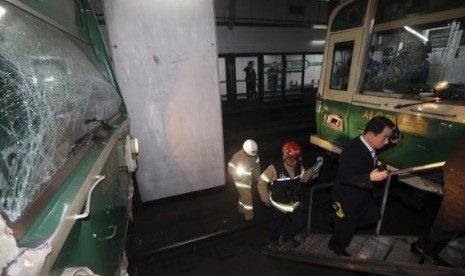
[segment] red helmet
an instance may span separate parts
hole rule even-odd
[[[296,161],[300,159],[301,149],[299,145],[295,142],[292,141],[290,142],[285,143],[282,149],[283,155],[284,155],[284,159],[289,159],[293,161]]]

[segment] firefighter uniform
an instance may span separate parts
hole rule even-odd
[[[254,215],[253,209],[253,205],[252,188],[253,181],[257,181],[261,173],[260,162],[258,155],[252,156],[248,155],[243,149],[235,153],[228,164],[228,172],[231,176],[239,194],[238,205],[238,212],[244,215],[245,220],[252,220]]]
[[[302,182],[307,182],[318,175],[311,169],[307,170],[299,163],[292,167],[284,162],[278,165],[270,165],[261,175],[257,185],[260,198],[262,202],[269,206],[272,206],[272,212],[270,222],[270,241],[273,243],[285,242],[291,240],[302,228],[305,224],[305,215],[297,192]]]

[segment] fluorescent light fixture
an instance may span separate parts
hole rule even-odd
[[[404,29],[421,39],[425,42],[429,41],[428,40],[428,38],[421,34],[416,31],[408,26],[404,26]]]
[[[325,40],[312,40],[311,42],[310,40],[310,45],[313,46],[321,46],[325,44]]]
[[[313,29],[327,29],[327,25],[321,24],[313,24]]]

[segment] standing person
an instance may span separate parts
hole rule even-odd
[[[245,78],[246,86],[246,91],[247,99],[252,99],[256,98],[257,91],[256,90],[256,72],[254,68],[254,61],[249,61],[247,67],[244,68],[245,74],[246,74]]]
[[[267,70],[268,82],[268,84],[272,94],[275,94],[277,90],[278,84],[278,79],[280,71],[280,70],[277,63],[275,62],[273,62],[272,66]]]
[[[438,265],[445,264],[443,260],[438,255],[442,249],[446,246],[449,241],[465,232],[465,163],[463,162],[465,154],[465,135],[459,141],[450,158],[446,162],[443,169],[444,179],[444,190],[442,202],[437,214],[430,228],[419,235],[418,240],[411,244],[411,251],[415,254],[420,255],[425,258],[428,262]]]
[[[259,156],[257,155],[258,149],[257,143],[253,139],[248,139],[243,144],[242,149],[234,154],[228,164],[228,172],[231,176],[239,194],[238,205],[237,205],[239,213],[243,214],[245,220],[248,221],[252,220],[254,215],[253,208],[252,185],[253,181],[257,181],[261,172]]]
[[[295,246],[299,243],[293,238],[298,234],[305,224],[305,216],[297,191],[300,185],[318,176],[318,169],[315,165],[312,169],[306,170],[300,163],[301,148],[296,142],[286,142],[282,149],[282,163],[269,165],[265,171],[261,175],[257,185],[261,201],[266,205],[272,207],[270,223],[270,246],[275,247],[291,241]]]
[[[350,141],[344,148],[339,158],[337,177],[336,182],[332,190],[332,205],[336,212],[332,222],[334,228],[328,246],[335,254],[342,256],[351,256],[347,253],[346,248],[350,243],[356,231],[358,226],[363,225],[375,224],[381,217],[379,206],[375,203],[373,195],[375,183],[385,180],[389,172],[385,169],[380,171],[376,168],[377,158],[377,151],[387,145],[391,136],[395,126],[392,121],[385,117],[374,117],[367,123],[363,134]]]

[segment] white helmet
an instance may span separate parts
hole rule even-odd
[[[254,140],[250,139],[247,139],[243,144],[243,150],[250,156],[254,156],[257,154],[258,148],[257,144]]]

